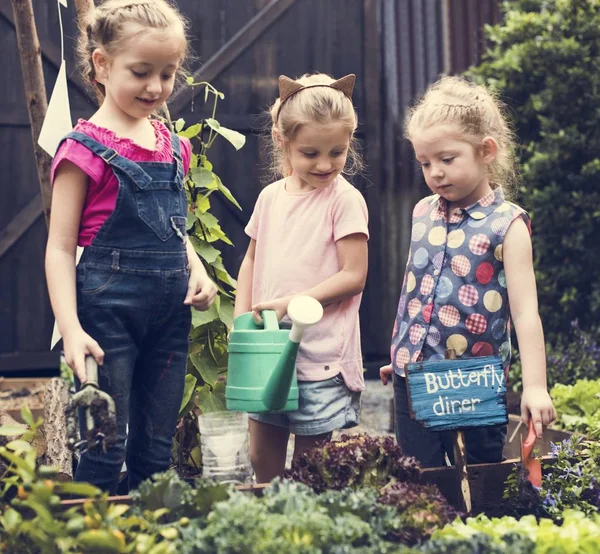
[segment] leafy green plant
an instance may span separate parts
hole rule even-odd
[[[108,495],[90,484],[55,481],[56,468],[36,464],[36,453],[30,442],[42,423],[41,419],[35,420],[26,405],[22,410],[23,419],[31,429],[24,431],[22,427],[0,426],[0,436],[20,436],[0,448],[0,456],[7,461],[8,467],[0,479],[0,552],[25,554],[104,553],[175,554],[182,531],[189,526],[203,524],[214,503],[229,498],[229,488],[203,480],[195,483],[195,488],[180,479],[174,471],[157,475],[145,482],[133,496],[133,506],[108,501]],[[83,501],[69,508],[60,502],[75,496]]]
[[[328,490],[341,490],[347,487],[353,488],[368,487],[382,487],[392,480],[418,482],[421,476],[421,469],[414,458],[404,456],[392,437],[372,437],[366,434],[354,435],[343,434],[338,441],[322,441],[293,461],[291,468],[284,473],[284,477],[307,485],[317,492]]]
[[[550,392],[557,414],[556,426],[569,431],[585,433],[600,429],[600,380],[581,379],[573,385],[556,384]]]
[[[166,121],[178,135],[189,139],[192,145],[190,170],[184,181],[189,207],[186,229],[194,248],[219,291],[214,303],[207,311],[192,310],[192,327],[190,333],[190,344],[184,392],[174,446],[178,469],[182,475],[198,475],[201,469],[201,453],[197,413],[206,413],[225,409],[225,390],[224,379],[227,367],[227,334],[233,323],[234,293],[236,282],[227,271],[217,244],[221,242],[231,246],[231,241],[221,227],[218,220],[211,212],[211,196],[216,192],[240,210],[240,205],[215,172],[208,158],[208,152],[218,137],[223,137],[238,150],[245,144],[245,137],[239,133],[221,126],[215,118],[218,101],[223,99],[225,95],[206,82],[195,82],[191,76],[187,84],[192,87],[204,87],[204,97],[205,105],[212,98],[211,117],[186,127],[183,118],[172,123],[167,112]]]
[[[433,533],[433,537],[435,541],[472,539],[483,534],[491,538],[491,543],[506,549],[491,551],[511,553],[517,552],[537,554],[547,553],[558,554],[592,553],[597,552],[600,538],[600,518],[599,514],[587,515],[577,510],[565,510],[562,525],[558,525],[550,519],[537,520],[534,516],[526,516],[518,520],[512,517],[492,518],[482,515],[472,518],[467,518],[466,522],[458,520]],[[425,550],[429,552],[459,552],[455,550]],[[467,550],[463,552],[488,552],[488,550]],[[509,541],[513,546],[510,550],[508,547]],[[519,549],[513,547],[517,543]]]
[[[180,136],[188,138],[192,144],[192,153],[190,169],[185,182],[189,208],[187,230],[195,250],[203,262],[209,275],[218,287],[219,293],[210,309],[204,312],[193,310],[190,351],[184,398],[180,415],[182,417],[196,405],[204,413],[224,408],[224,386],[220,378],[227,368],[227,333],[233,323],[234,290],[237,283],[229,274],[223,264],[221,253],[214,245],[219,242],[232,245],[230,240],[223,231],[216,217],[210,212],[212,194],[217,192],[241,211],[241,207],[213,169],[213,165],[208,159],[208,153],[218,136],[223,137],[238,150],[245,144],[245,137],[239,133],[221,126],[215,118],[218,101],[225,96],[207,82],[196,82],[190,77],[187,83],[193,87],[204,87],[205,104],[212,97],[212,116],[184,129],[185,121],[181,118],[174,123],[175,130]]]
[[[469,72],[470,76],[497,89],[509,106],[522,147],[522,185],[518,200],[532,215],[535,264],[541,314],[547,336],[554,338],[569,331],[569,322],[579,317],[582,329],[588,329],[600,319],[600,282],[596,277],[600,271],[600,257],[594,255],[600,230],[600,111],[596,109],[600,100],[600,3],[587,0],[510,0],[501,3],[503,17],[500,24],[486,27],[486,38],[490,46],[480,65]]]
[[[398,517],[397,528],[388,533],[389,539],[411,545],[421,542],[430,537],[435,530],[453,521],[459,514],[447,501],[436,486],[409,482],[390,483],[380,491],[377,501],[382,504],[396,507]]]
[[[556,336],[546,346],[547,374],[548,386],[552,387],[558,383],[566,385],[571,385],[582,379],[595,379],[600,378],[600,327],[592,326],[588,331],[581,329],[578,319],[571,322],[569,331]],[[522,391],[522,370],[519,358],[517,353],[510,368],[509,381],[514,391]]]
[[[513,500],[512,505],[518,513],[529,512],[539,516],[552,518],[560,523],[565,510],[573,509],[588,515],[597,514],[600,507],[600,444],[597,431],[591,439],[585,439],[581,436],[574,435],[567,440],[552,446],[551,454],[554,458],[553,464],[545,464],[542,486],[537,492],[537,504],[531,494],[527,496],[528,506],[519,506],[516,499],[523,498],[520,488],[523,482],[519,477],[519,468],[516,468],[507,481],[504,497]]]

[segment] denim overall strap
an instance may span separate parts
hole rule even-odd
[[[158,253],[185,251],[185,244],[187,213],[187,200],[182,181],[180,177],[183,173],[179,141],[174,141],[173,160],[168,162],[135,162],[120,155],[112,148],[107,147],[83,133],[73,132],[66,136],[80,143],[107,163],[111,168],[119,183],[118,195],[114,210],[98,231],[91,245],[84,253],[84,257],[91,255],[90,248],[98,247],[125,250],[133,250]],[[162,265],[154,257],[157,267]]]
[[[83,144],[95,154],[100,157],[113,168],[116,168],[128,175],[139,187],[145,187],[152,179],[139,165],[121,156],[113,149],[107,147],[81,132],[73,132],[64,137],[75,140]]]
[[[183,169],[183,161],[181,155],[180,138],[175,134],[171,132],[171,139],[173,155],[174,159],[177,163],[177,174],[176,178],[181,185],[183,185],[184,177],[185,177]]]

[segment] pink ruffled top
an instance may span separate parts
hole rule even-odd
[[[51,179],[53,184],[56,171],[62,161],[67,159],[88,175],[88,189],[81,216],[78,245],[84,247],[90,245],[101,227],[114,210],[118,193],[118,181],[111,167],[103,160],[80,143],[72,139],[66,139],[59,148],[54,158],[51,170]],[[148,149],[125,137],[118,136],[112,131],[80,118],[73,130],[83,133],[104,145],[115,150],[121,156],[137,162],[171,162],[173,158],[170,131],[160,120],[150,119],[156,138],[155,150]],[[185,174],[189,169],[191,154],[191,145],[188,139],[180,137],[182,158]]]

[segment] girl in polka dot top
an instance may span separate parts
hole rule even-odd
[[[506,372],[510,363],[510,318],[515,326],[523,368],[522,420],[527,424],[533,418],[537,435],[556,417],[547,389],[544,338],[538,310],[536,285],[533,267],[529,216],[523,209],[505,199],[506,187],[515,182],[515,143],[500,102],[485,88],[456,77],[444,77],[430,87],[408,116],[405,129],[432,195],[420,201],[414,208],[410,251],[391,342],[391,364],[381,368],[380,375],[384,385],[393,374],[396,437],[404,452],[415,457],[426,467],[445,466],[445,455],[453,462],[452,432],[430,431],[410,418],[404,366],[410,362],[443,359],[446,350],[452,349],[461,358],[500,355]],[[506,425],[471,428],[465,432],[468,463],[501,462],[506,430]]]

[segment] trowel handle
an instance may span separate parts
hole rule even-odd
[[[90,355],[86,355],[85,362],[87,381],[85,384],[95,385],[97,388],[98,384],[98,366],[96,361],[94,357]]]

